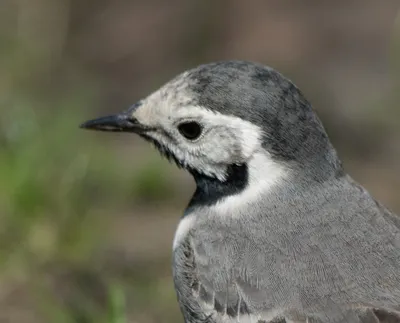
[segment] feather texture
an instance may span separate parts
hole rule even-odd
[[[182,308],[186,315],[186,322],[333,322],[400,322],[400,253],[399,242],[400,232],[399,219],[376,201],[363,189],[346,176],[310,188],[308,192],[290,194],[284,189],[256,201],[251,209],[244,210],[239,208],[229,214],[229,221],[226,215],[214,213],[212,208],[204,208],[196,213],[196,221],[174,252],[175,270],[174,275]],[[187,313],[195,312],[199,318]]]

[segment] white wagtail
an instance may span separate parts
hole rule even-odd
[[[347,175],[320,121],[298,88],[275,70],[258,64],[239,61],[225,61],[199,66],[178,76],[149,96],[122,113],[92,120],[82,124],[82,128],[105,131],[133,132],[153,143],[162,154],[193,175],[197,188],[179,224],[173,243],[173,274],[179,302],[186,323],[211,322],[250,322],[254,323],[279,322],[400,322],[400,219],[375,200],[370,194]]]

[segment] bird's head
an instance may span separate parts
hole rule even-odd
[[[257,183],[261,187],[271,187],[290,174],[296,177],[322,178],[340,170],[340,164],[320,122],[299,90],[288,80],[272,69],[258,64],[238,61],[228,61],[203,65],[181,74],[147,97],[121,113],[88,121],[82,124],[82,128],[104,131],[125,132],[135,133],[154,144],[161,153],[180,167],[187,169],[194,177],[198,186],[198,202],[211,203],[221,197],[238,193],[253,182]]]

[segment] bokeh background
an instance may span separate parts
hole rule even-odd
[[[358,0],[335,1],[307,0],[246,1],[75,0],[0,0],[0,322],[72,322],[143,323],[182,322],[172,283],[170,262],[173,231],[195,186],[189,176],[160,158],[154,150],[135,136],[86,132],[77,128],[87,118],[122,110],[159,87],[175,75],[198,64],[225,59],[253,60],[275,67],[294,81],[304,92],[322,119],[349,172],[378,198],[395,211],[400,212],[400,21],[398,0]]]

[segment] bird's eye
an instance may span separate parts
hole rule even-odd
[[[201,134],[202,130],[202,126],[199,123],[192,121],[188,122],[185,122],[178,125],[178,129],[181,134],[186,138],[190,140],[194,140],[198,138]]]

